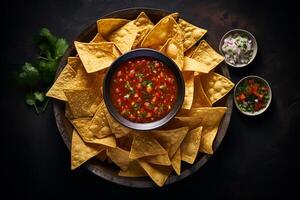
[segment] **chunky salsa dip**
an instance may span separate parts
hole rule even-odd
[[[154,58],[146,57],[139,57],[127,61],[121,64],[114,74],[112,78],[110,95],[113,104],[120,114],[128,120],[139,123],[144,123],[156,121],[167,115],[173,107],[176,100],[178,88],[177,87],[177,82],[174,74],[164,63]]]
[[[254,113],[266,107],[268,103],[270,97],[269,94],[269,88],[266,84],[266,83],[259,79],[255,78],[249,78],[251,79],[246,79],[241,82],[237,87],[235,99],[241,111],[246,112]]]

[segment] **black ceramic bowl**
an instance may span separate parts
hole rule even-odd
[[[158,128],[164,125],[168,122],[174,117],[181,107],[184,100],[185,92],[185,87],[184,80],[180,71],[177,65],[171,59],[159,52],[152,49],[143,48],[137,49],[124,54],[118,58],[113,62],[108,70],[104,79],[103,88],[103,95],[106,106],[109,112],[118,122],[127,127],[132,129],[139,130],[149,130]],[[176,78],[178,87],[177,99],[172,109],[166,116],[159,120],[147,123],[139,123],[133,122],[128,120],[118,113],[117,109],[116,109],[111,101],[110,96],[111,81],[113,76],[115,72],[120,66],[123,63],[134,58],[138,58],[139,57],[150,57],[159,60],[165,64],[174,74]]]

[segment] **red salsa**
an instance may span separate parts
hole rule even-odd
[[[241,82],[237,87],[236,94],[236,101],[240,109],[245,112],[249,112],[253,113],[265,108],[268,103],[270,97],[269,94],[269,88],[262,80],[254,78],[249,78],[251,79],[246,79]]]
[[[144,123],[156,121],[167,115],[173,107],[176,100],[178,88],[177,87],[177,82],[174,74],[164,63],[154,58],[146,57],[139,57],[127,61],[121,64],[112,77],[110,96],[113,104],[120,114],[128,120],[139,123]]]

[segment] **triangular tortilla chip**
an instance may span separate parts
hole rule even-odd
[[[109,42],[93,43],[86,43],[75,41],[74,44],[80,58],[87,72],[90,73],[102,70],[108,68],[111,64],[116,58],[112,51],[113,47],[113,44]]]
[[[124,150],[117,147],[115,148],[109,148],[107,151],[107,155],[112,161],[113,162],[124,171],[127,170],[129,165],[133,160],[129,158],[129,152]]]
[[[71,122],[80,135],[83,140],[87,143],[91,143],[104,145],[110,147],[116,147],[116,141],[114,136],[110,136],[103,138],[100,139],[96,137],[95,136],[88,128],[90,127],[91,118],[78,118],[71,121]]]
[[[177,12],[170,14],[167,16],[174,18],[175,22],[178,18],[179,16],[179,13]]]
[[[181,31],[180,31],[172,38],[168,39],[166,43],[164,45],[160,50],[160,52],[161,52],[172,59],[177,65],[180,69],[182,69],[184,64],[184,60],[183,43],[183,37]]]
[[[184,45],[184,51],[186,51],[190,48],[198,41],[202,38],[207,31],[208,30],[203,29],[193,25],[182,19],[181,20],[180,18],[178,23],[180,27],[183,31],[184,35],[184,42],[183,47]]]
[[[147,34],[153,27],[154,25],[148,17],[144,12],[141,12],[137,18],[135,19],[134,24],[136,25],[138,30],[137,35],[134,42],[132,46],[132,50],[133,49],[137,47],[138,47],[141,42]]]
[[[132,162],[131,162],[128,167],[128,169],[124,171],[122,170],[120,170],[118,174],[119,176],[128,177],[143,177],[148,176],[144,169],[141,167],[137,160]]]
[[[90,43],[94,43],[107,42],[101,35],[102,34],[97,33],[94,38],[90,41]]]
[[[64,88],[72,88],[72,81],[75,77],[76,75],[76,71],[74,71],[72,67],[68,64],[67,64],[62,71],[52,86],[47,93],[46,96],[54,98],[65,101],[67,100],[64,92],[63,91]]]
[[[144,161],[140,160],[138,161],[141,166],[147,173],[154,182],[159,186],[163,186],[166,181],[172,170],[172,167],[168,166],[163,166],[150,164]]]
[[[210,101],[206,95],[204,91],[200,77],[200,75],[194,77],[194,96],[193,101],[192,108],[203,107],[211,107],[212,105]]]
[[[182,107],[182,108],[186,109],[190,109],[192,105],[193,101],[194,93],[194,72],[184,71],[186,72],[182,72],[185,83],[185,96],[184,101]]]
[[[181,159],[186,162],[192,164],[193,164],[195,160],[198,153],[201,139],[202,127],[203,126],[201,126],[197,128],[189,131],[183,141],[180,147],[181,151]]]
[[[213,104],[222,98],[228,93],[229,93],[232,88],[234,87],[234,82],[233,84],[230,80],[223,76],[219,74],[212,72],[211,72],[207,74],[200,74],[203,88],[207,96],[212,104]]]
[[[131,50],[132,47],[138,32],[138,29],[136,25],[134,24],[135,20],[133,20],[118,29],[108,36],[108,40],[114,43],[123,54]]]
[[[151,156],[148,156],[144,158],[141,159],[149,163],[159,165],[170,166],[171,164],[171,162],[167,153],[163,154]]]
[[[117,139],[117,145],[118,147],[128,151],[130,151],[132,144],[133,140],[133,136],[130,134],[129,134],[125,136]]]
[[[115,138],[120,138],[125,136],[128,135],[131,131],[132,130],[122,125],[118,122],[107,112],[106,113],[106,117],[108,121],[108,122],[113,134],[117,137]]]
[[[169,158],[172,158],[173,156],[176,152],[184,138],[187,133],[189,128],[187,127],[181,127],[181,128],[169,130],[157,130],[151,131],[151,134],[164,148],[168,152]]]
[[[148,132],[139,133],[135,135],[134,136],[133,142],[132,144],[130,153],[129,158],[134,159],[142,158],[143,157],[155,155],[162,154],[166,153],[166,150],[159,144],[155,138],[151,136]]]
[[[72,138],[71,151],[71,169],[73,170],[75,169],[91,158],[98,154],[105,149],[105,147],[101,145],[92,144],[88,144],[84,143],[84,142],[78,134],[76,130],[73,130]]]
[[[173,37],[178,31],[178,27],[179,28],[176,22],[173,17],[167,16],[163,18],[153,27],[153,28],[145,37],[141,44],[141,47],[150,48],[158,50],[160,50],[165,43],[166,43],[168,39]]]
[[[219,124],[221,121],[227,109],[226,107],[205,107],[207,108],[202,107],[204,108],[200,108],[192,109],[189,111],[189,116],[194,117],[200,120],[201,120],[201,126],[203,126],[202,134],[201,137],[201,141],[199,151],[209,154],[213,154],[213,142],[216,136],[218,129]]]
[[[88,117],[93,116],[102,100],[102,97],[100,89],[96,90],[97,89],[89,89],[77,90],[65,89],[67,90],[63,90],[67,98],[70,109],[72,113],[75,118],[84,117]]]
[[[188,57],[184,57],[184,62],[183,71],[193,71],[201,73],[209,73],[209,72],[211,69],[206,65],[200,62],[198,62],[198,61]]]
[[[114,31],[118,29],[129,22],[130,21],[126,19],[114,18],[107,18],[103,19],[100,19],[97,21],[97,25],[98,33],[105,38]]]
[[[175,154],[171,160],[171,162],[172,166],[175,171],[177,175],[180,175],[181,169],[181,150],[182,149],[178,148]]]
[[[216,67],[218,65],[224,60],[224,57],[217,53],[205,40],[201,40],[199,44],[192,57],[194,59],[206,66],[206,68],[209,72],[210,71]]]
[[[90,123],[89,130],[98,138],[102,138],[112,134],[112,132],[109,126],[106,116],[106,108],[104,102],[105,101],[102,101],[99,106],[97,111],[93,117]]]

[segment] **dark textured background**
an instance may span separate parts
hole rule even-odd
[[[167,195],[174,195],[196,199],[223,197],[227,199],[253,199],[265,197],[286,197],[295,194],[299,191],[299,166],[298,162],[299,142],[300,102],[299,57],[299,36],[296,6],[286,1],[275,3],[259,1],[183,1],[178,0],[166,1],[98,1],[94,0],[68,1],[49,0],[41,1],[26,1],[6,0],[1,3],[1,129],[0,156],[2,191],[12,197],[35,198],[40,198],[65,196],[71,198],[96,196],[103,199],[102,195],[123,198],[133,196],[140,198]],[[219,149],[208,163],[195,174],[178,183],[159,189],[134,189],[116,185],[106,181],[92,174],[83,168],[75,171],[70,171],[70,155],[57,131],[51,104],[46,113],[38,116],[24,104],[23,91],[12,89],[9,80],[9,75],[13,70],[17,69],[26,61],[32,60],[37,54],[32,41],[32,37],[42,27],[47,27],[56,34],[66,38],[70,43],[88,25],[101,16],[115,10],[138,6],[158,8],[180,12],[182,17],[195,24],[208,29],[210,36],[216,41],[212,45],[216,48],[221,36],[228,30],[234,28],[244,28],[255,34],[259,47],[259,51],[254,63],[244,69],[236,69],[230,68],[232,79],[235,83],[242,77],[252,74],[259,75],[267,79],[271,85],[273,92],[273,101],[268,111],[260,117],[251,118],[243,116],[234,108],[228,131]]]

